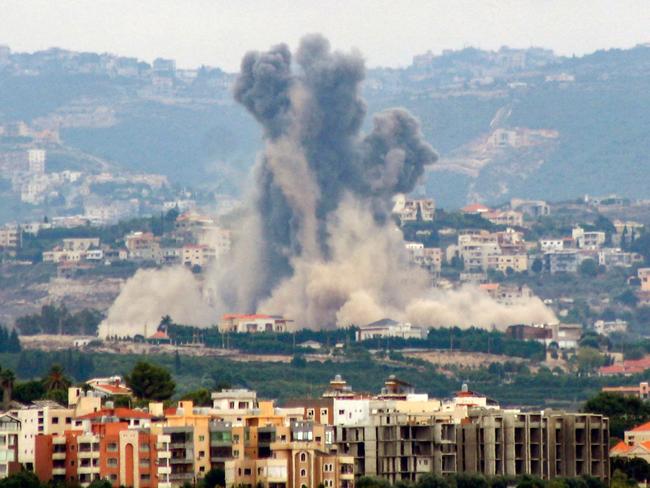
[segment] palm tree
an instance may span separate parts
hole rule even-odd
[[[47,392],[55,390],[66,390],[71,385],[71,381],[64,375],[64,369],[60,365],[56,364],[51,366],[51,368],[47,376],[43,380],[43,384]]]
[[[12,396],[13,388],[15,380],[15,376],[12,370],[5,369],[0,372],[0,386],[2,389],[2,407],[5,411],[9,409],[10,404]]]

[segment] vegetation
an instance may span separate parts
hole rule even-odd
[[[586,412],[602,414],[610,418],[610,432],[612,437],[622,439],[625,431],[639,424],[646,422],[650,420],[650,405],[643,401],[637,398],[601,392],[597,395],[586,402],[584,406],[584,411]]]
[[[175,384],[167,370],[159,366],[147,362],[139,361],[134,367],[131,372],[125,379],[127,385],[138,399],[145,400],[154,400],[159,401],[166,400],[172,397],[175,389]]]
[[[103,318],[102,314],[96,310],[84,309],[75,313],[71,313],[64,304],[58,305],[46,305],[42,306],[40,313],[20,317],[16,320],[15,325],[22,335],[51,334],[90,335],[96,335],[98,326]]]

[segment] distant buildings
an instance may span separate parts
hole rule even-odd
[[[594,322],[594,331],[601,335],[609,336],[614,333],[626,334],[628,327],[628,323],[623,320],[617,319],[612,321],[598,320]]]
[[[387,318],[382,319],[359,327],[356,333],[356,340],[361,341],[378,338],[382,338],[395,337],[405,339],[423,339],[427,337],[428,332],[425,328],[414,326],[409,323],[400,322]]]
[[[650,384],[647,382],[642,382],[635,386],[623,386],[607,387],[603,387],[601,391],[605,393],[615,394],[630,397],[638,398],[642,400],[646,400],[650,399]]]
[[[432,199],[407,199],[404,195],[400,195],[395,200],[393,211],[399,217],[402,224],[409,222],[422,221],[433,221],[435,214],[435,201]]]
[[[602,376],[607,376],[618,375],[629,376],[642,373],[648,369],[650,369],[650,356],[646,356],[636,360],[625,360],[620,363],[617,363],[599,368],[598,373]]]
[[[630,430],[624,432],[624,439],[614,446],[610,451],[610,456],[615,457],[621,457],[630,459],[639,458],[644,460],[650,463],[650,422],[637,426]]]
[[[247,333],[274,332],[281,333],[294,331],[296,327],[293,321],[282,317],[262,314],[226,314],[221,319],[218,326],[220,332]]]
[[[559,349],[576,349],[582,335],[582,326],[579,324],[568,324],[556,323],[554,324],[536,324],[532,325],[522,324],[512,325],[507,328],[506,333],[514,339],[523,340],[534,340],[549,346],[555,343]]]

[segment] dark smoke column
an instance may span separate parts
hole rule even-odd
[[[250,52],[244,57],[233,95],[263,126],[266,147],[256,166],[256,190],[253,207],[260,228],[256,259],[262,269],[251,269],[258,281],[247,293],[238,293],[238,303],[230,304],[240,310],[253,311],[261,300],[269,296],[280,280],[293,275],[292,259],[309,253],[310,258],[327,261],[329,254],[326,225],[328,217],[336,211],[345,195],[349,194],[370,205],[376,221],[382,223],[388,214],[391,198],[396,194],[411,191],[427,165],[434,163],[438,156],[421,136],[418,122],[404,109],[391,109],[375,115],[373,131],[364,137],[360,131],[367,107],[360,95],[360,85],[365,75],[364,61],[359,53],[346,54],[331,50],[329,42],[319,34],[303,37],[295,57],[295,65],[287,45],[279,45],[266,52]],[[312,249],[311,240],[316,241],[316,252]],[[310,185],[313,190],[299,192]]]

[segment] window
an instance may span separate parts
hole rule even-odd
[[[305,469],[301,469],[300,472],[300,477],[306,477],[306,471]]]
[[[118,462],[117,458],[107,458],[107,466],[112,467],[117,467],[118,463]]]
[[[107,451],[112,452],[114,452],[118,450],[118,448],[117,443],[112,442],[107,444]]]
[[[244,476],[250,476],[251,474],[251,469],[249,468],[245,468],[244,471]]]
[[[59,424],[59,417],[52,417],[52,424]]]
[[[140,458],[140,466],[143,467],[149,467],[150,465],[150,460],[146,458],[142,458],[141,460]]]
[[[72,422],[72,421],[71,417],[66,417],[65,419],[65,423],[67,424],[71,424]]]
[[[233,457],[239,457],[239,451],[237,450],[233,450]]]
[[[140,444],[140,451],[143,452],[149,452],[150,449],[149,444],[145,443],[144,444]]]
[[[340,414],[338,415],[345,415],[345,411],[344,409],[340,409],[338,413]]]
[[[300,454],[300,461],[302,462],[306,462],[306,457],[307,459],[306,452],[305,454],[304,452]]]
[[[148,474],[141,474],[140,479],[143,481],[149,481],[150,479],[150,475]]]
[[[204,435],[200,435],[198,439],[200,441],[198,442],[203,442],[205,441],[205,437]]]
[[[239,436],[240,435],[237,434],[233,435],[233,441],[234,443],[238,443],[239,441]]]
[[[229,403],[229,407],[230,409],[234,409],[235,407],[235,403],[234,401],[230,401]]]
[[[307,412],[307,417],[309,418],[313,418],[315,414],[315,410],[313,409],[308,409]]]
[[[205,457],[205,451],[199,451],[199,453],[198,458],[201,459]]]

